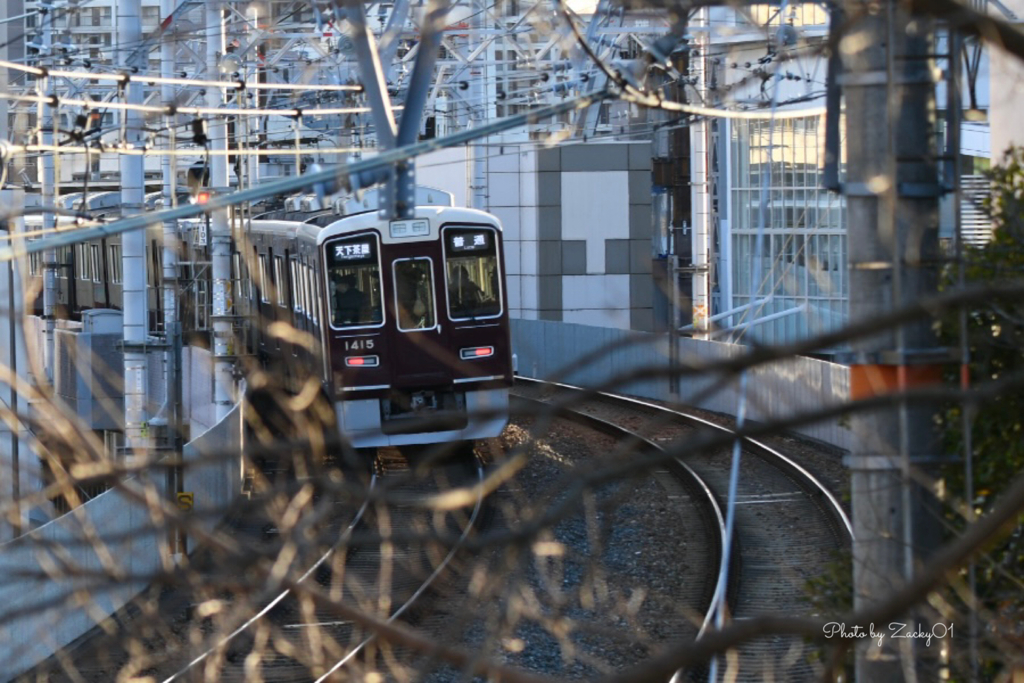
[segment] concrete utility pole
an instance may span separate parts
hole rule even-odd
[[[217,422],[223,419],[234,405],[234,381],[232,373],[234,341],[230,315],[232,311],[231,298],[231,248],[232,238],[227,209],[219,209],[211,212],[210,232],[212,283],[212,313],[214,365],[214,400]],[[225,192],[229,184],[228,157],[223,153],[227,151],[227,125],[224,117],[214,117],[209,120],[208,133],[212,154],[209,159],[210,186],[218,191]],[[205,6],[208,78],[218,79],[220,75],[220,59],[224,54],[224,12],[222,3],[210,2]],[[221,88],[208,88],[206,98],[208,107],[222,107],[225,101],[224,92]]]
[[[936,158],[935,87],[932,66],[933,25],[926,17],[908,15],[899,0],[885,0],[878,11],[868,13],[862,1],[845,2],[846,17],[858,17],[839,44],[845,61],[843,81],[847,105],[847,178],[842,190],[847,197],[851,324],[864,321],[935,292],[937,281],[939,187]],[[911,478],[937,459],[938,451],[931,419],[931,406],[904,406],[858,414],[851,420],[856,440],[849,459],[855,540],[853,550],[855,609],[865,609],[908,581],[936,544],[937,521],[925,510],[931,495]],[[938,380],[937,351],[929,320],[906,324],[854,343],[849,392],[854,400],[897,391]],[[880,648],[876,642],[859,641],[856,653],[856,680],[866,683],[937,679],[932,658],[940,648],[915,647],[914,640],[886,638]],[[920,620],[908,613],[908,623]]]
[[[55,317],[57,298],[57,250],[48,248],[43,254],[43,314],[44,336],[43,363],[47,381],[53,384],[55,355]],[[53,206],[56,201],[54,165],[57,154],[42,154],[38,161],[41,190],[41,199],[44,206]],[[54,144],[53,130],[54,124],[52,108],[44,102],[40,102],[37,107],[37,127],[40,144],[46,146]],[[43,63],[45,56],[49,55],[51,50],[53,29],[53,10],[42,15],[37,42],[41,46],[39,64]],[[50,235],[56,226],[56,215],[51,211],[43,213],[43,229]],[[41,78],[37,82],[40,95],[49,95],[50,78]]]
[[[169,332],[177,321],[177,294],[178,282],[177,225],[176,221],[168,221],[163,223],[162,278],[163,289],[162,306],[165,331]],[[176,185],[176,162],[174,157],[167,155],[162,160],[164,208],[170,208],[175,205]],[[165,78],[175,77],[175,52],[176,42],[169,38],[161,41],[160,53],[161,61],[161,76]],[[161,87],[161,101],[165,106],[173,103],[175,94],[173,85],[165,83]],[[166,21],[174,11],[175,0],[161,0],[160,5],[161,21]],[[171,135],[168,142],[169,149],[173,149],[175,138],[174,116],[168,121],[167,129]]]
[[[689,126],[691,150],[691,196],[692,218],[691,238],[692,250],[692,312],[693,338],[707,339],[710,304],[711,213],[710,122],[705,118],[700,117]],[[697,89],[703,100],[697,103],[702,106],[710,106],[708,82],[711,65],[707,55],[709,44],[709,31],[699,29],[710,26],[710,8],[704,7],[697,11],[693,24],[697,28],[696,49],[699,54],[692,58],[695,74],[698,80]]]
[[[483,53],[476,57],[476,63],[470,67],[468,74],[469,88],[468,127],[477,127],[484,124],[496,115],[496,109],[492,109],[489,65],[492,48],[488,46]],[[472,148],[471,208],[489,210],[489,195],[487,186],[488,170],[488,147],[486,138]],[[487,4],[482,0],[470,0],[471,13],[470,20],[471,31],[469,54],[477,53],[486,39],[483,30],[487,23]]]
[[[148,403],[148,363],[146,345],[148,337],[148,301],[147,290],[146,229],[125,232],[122,238],[123,310],[125,433],[125,445],[135,456],[141,456],[150,447]],[[144,161],[142,156],[122,154],[119,159],[122,215],[127,216],[143,213],[144,208]],[[134,64],[128,63],[133,47],[139,45],[142,39],[141,20],[141,0],[122,0],[117,5],[117,31],[119,50],[125,71],[130,74]],[[125,110],[120,114],[124,117],[125,143],[137,147],[143,144],[142,113],[134,110]],[[130,104],[142,104],[142,84],[129,82],[123,85],[123,99]]]

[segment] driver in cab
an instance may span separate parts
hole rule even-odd
[[[332,296],[335,325],[352,325],[360,322],[365,303],[365,298],[363,294],[356,286],[356,278],[351,275],[345,275],[332,281]]]

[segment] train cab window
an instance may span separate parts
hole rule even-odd
[[[496,317],[502,313],[499,262],[497,255],[496,232],[488,228],[468,228],[447,228],[443,229],[447,285],[447,300],[449,317],[453,320],[469,320]]]
[[[420,329],[433,329],[436,325],[435,302],[432,274],[432,262],[430,258],[398,259],[393,264],[395,284],[396,307],[399,329],[404,331]]]
[[[376,236],[369,234],[330,241],[325,246],[328,289],[327,293],[331,325],[336,328],[375,327],[382,325],[384,320],[380,284],[379,252]]]

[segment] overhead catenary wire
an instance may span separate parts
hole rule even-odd
[[[378,171],[398,162],[435,150],[460,145],[510,129],[531,125],[540,120],[587,107],[598,101],[612,97],[612,93],[600,92],[530,112],[509,117],[475,128],[464,130],[445,137],[422,141],[402,147],[380,152],[377,156],[352,162],[343,166],[286,178],[248,189],[212,197],[205,205],[190,205],[117,220],[106,225],[67,231],[52,237],[24,244],[22,240],[13,247],[0,248],[0,262],[9,261],[21,254],[37,252],[138,229],[162,222],[187,218],[276,195],[287,194],[322,184],[346,183],[348,178]]]
[[[310,109],[300,108],[279,109],[224,107],[179,107],[171,105],[144,105],[119,102],[99,102],[92,100],[40,95],[22,95],[8,94],[1,96],[9,100],[55,106],[78,106],[88,109],[111,109],[144,112],[169,116],[177,113],[196,116],[211,115],[236,116],[280,116],[285,117],[326,116],[365,113],[370,109],[365,107],[314,108]],[[402,109],[397,106],[393,109]]]
[[[6,68],[23,72],[29,75],[40,77],[79,79],[99,81],[107,81],[124,84],[133,83],[181,85],[207,88],[212,87],[227,90],[264,90],[343,91],[362,92],[362,85],[301,84],[295,83],[273,83],[237,80],[228,81],[165,77],[145,74],[109,73],[100,73],[88,71],[71,71],[30,66],[8,61],[0,60],[0,68]]]

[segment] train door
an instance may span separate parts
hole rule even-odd
[[[444,290],[438,278],[441,265],[435,257],[418,254],[402,255],[400,249],[391,249],[392,253],[398,252],[389,264],[392,291],[389,304],[395,323],[395,334],[392,357],[394,369],[394,386],[399,389],[409,386],[447,385],[451,383],[453,369],[447,343],[448,331],[442,320],[439,294]]]

